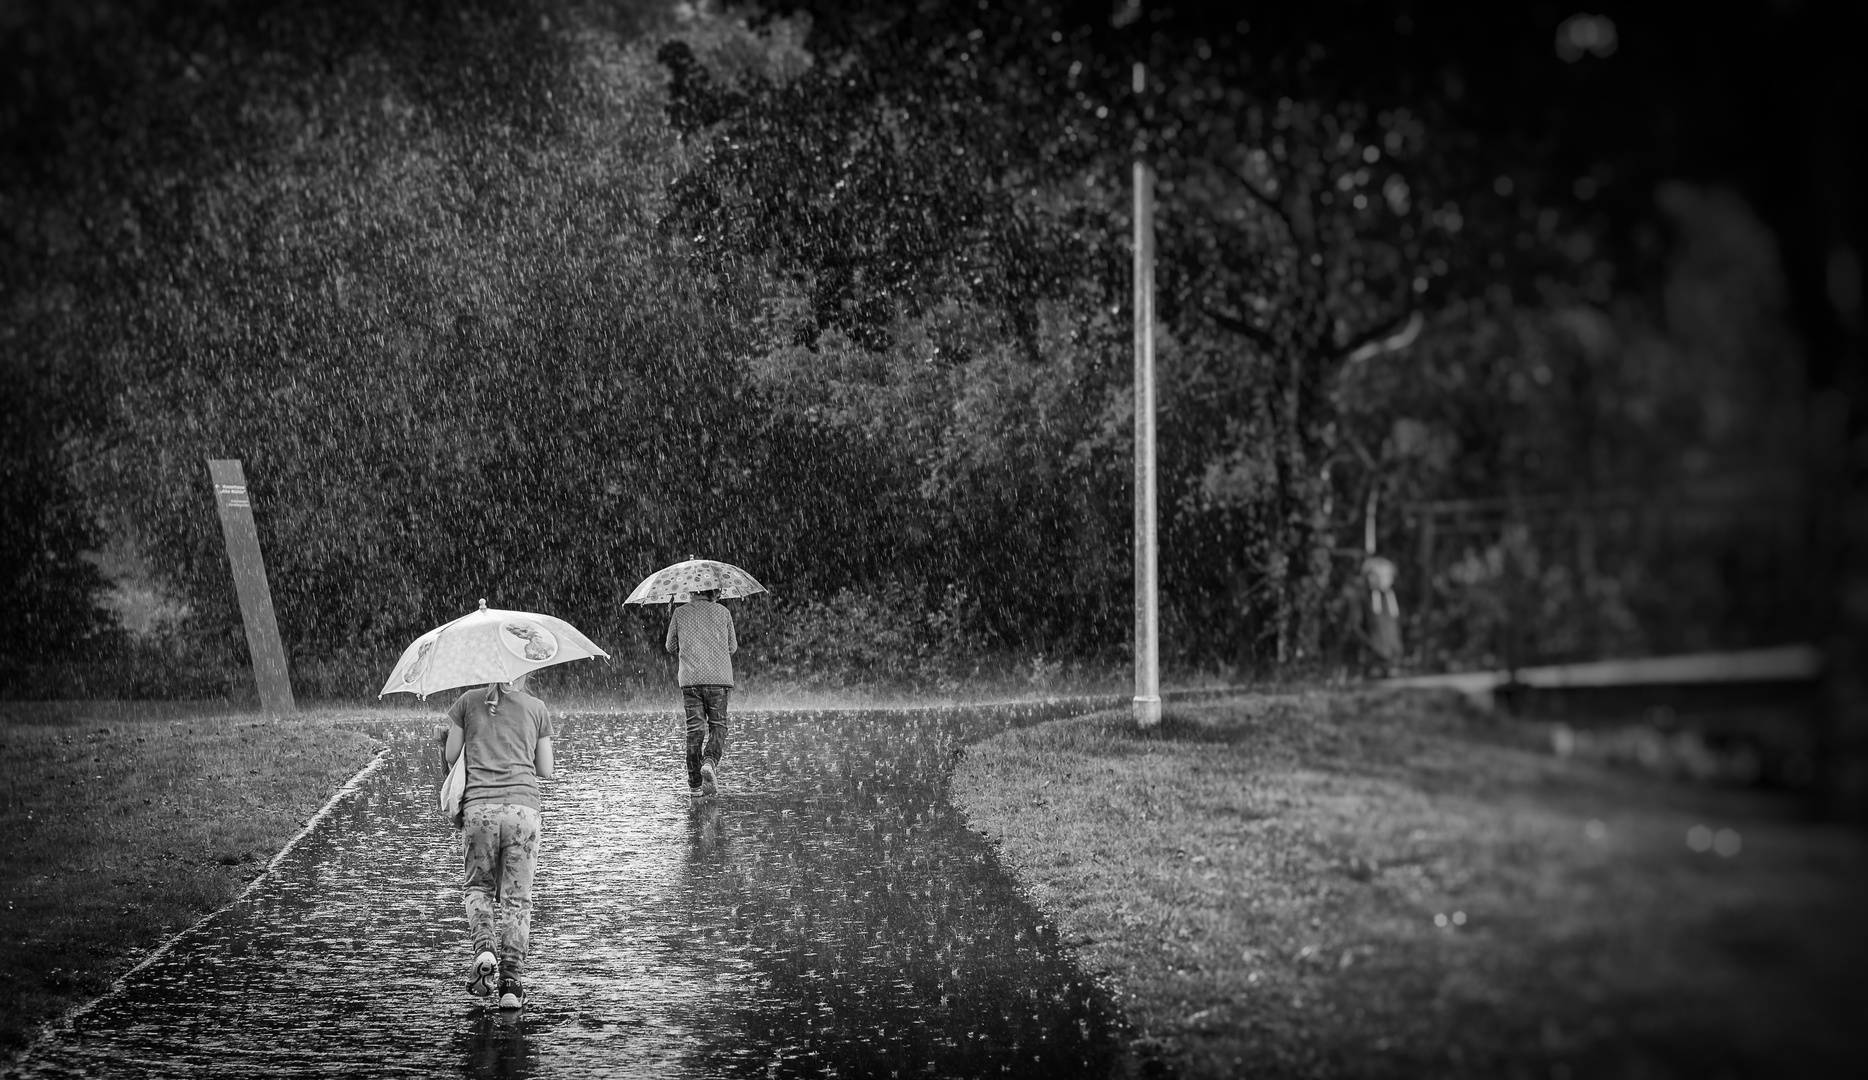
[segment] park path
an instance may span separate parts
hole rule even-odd
[[[549,790],[534,922],[530,1004],[521,1014],[500,1014],[461,990],[465,943],[455,835],[432,809],[438,773],[425,723],[371,726],[389,748],[384,761],[242,902],[206,921],[21,1063],[22,1076],[469,1076],[473,1077],[1108,1076],[1133,1072],[1109,996],[1073,966],[1040,915],[1023,899],[984,841],[966,830],[946,797],[947,770],[960,747],[1008,727],[1085,710],[1079,702],[945,709],[736,714],[718,799],[690,806],[673,714],[567,715],[558,726],[563,777]]]

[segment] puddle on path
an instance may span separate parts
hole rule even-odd
[[[565,716],[556,742],[564,776],[549,791],[530,960],[532,999],[521,1015],[485,1009],[458,981],[466,950],[455,836],[431,809],[438,772],[424,726],[372,729],[393,747],[388,760],[249,900],[211,920],[22,1064],[24,1076],[523,1076],[841,1077],[1108,1076],[1132,1071],[1108,996],[1073,968],[1046,926],[945,799],[945,774],[958,748],[1003,728],[1082,708],[1027,705],[965,710],[735,714],[718,799],[691,806],[674,715]]]

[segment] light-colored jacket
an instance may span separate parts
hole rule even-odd
[[[733,617],[725,607],[715,602],[696,598],[676,609],[670,621],[665,641],[665,650],[679,656],[678,681],[679,686],[734,685],[731,655],[738,649]]]

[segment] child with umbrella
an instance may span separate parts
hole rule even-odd
[[[501,1009],[520,1009],[525,1003],[524,963],[529,949],[532,889],[541,837],[540,781],[555,778],[552,717],[545,704],[526,689],[533,670],[569,660],[608,655],[568,623],[549,615],[487,608],[483,598],[479,610],[424,634],[407,648],[382,691],[427,694],[434,690],[478,683],[458,696],[449,708],[442,738],[444,763],[450,770],[459,762],[462,771],[456,827],[460,828],[464,869],[463,900],[472,942],[465,986],[475,996],[496,996]]]

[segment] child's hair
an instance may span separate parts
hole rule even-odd
[[[485,702],[490,714],[497,715],[501,697],[501,685],[512,685],[520,689],[529,689],[529,679],[532,673],[528,671],[508,680],[503,684],[497,681],[487,684]]]

